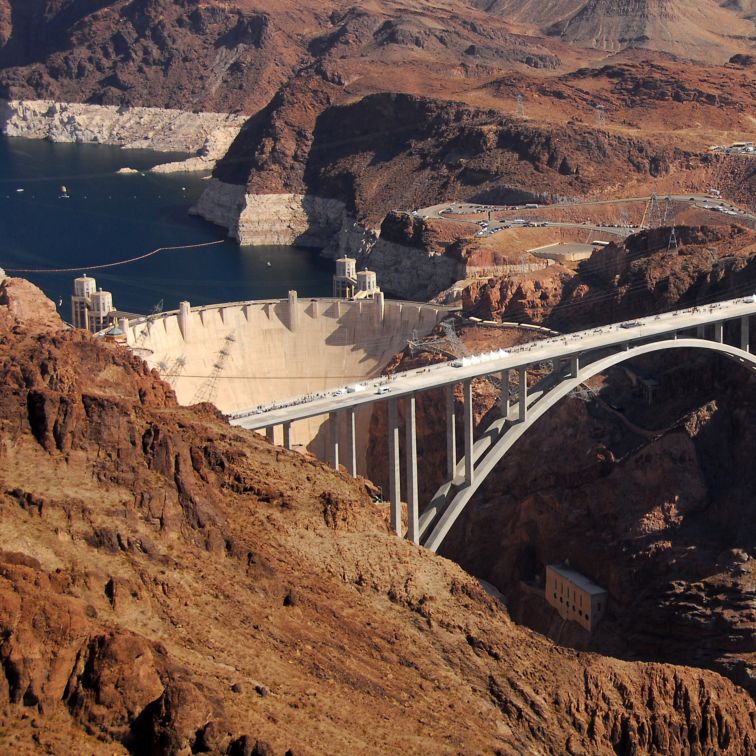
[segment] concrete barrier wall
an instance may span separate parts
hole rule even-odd
[[[425,304],[377,300],[349,301],[330,299],[298,299],[290,300],[255,301],[190,308],[183,304],[181,310],[131,322],[127,330],[128,345],[171,384],[181,404],[211,401],[223,412],[230,413],[276,400],[345,385],[378,376],[393,356],[404,348],[415,331],[419,337],[426,335],[450,313],[446,307]],[[293,442],[310,447],[314,438],[325,436],[319,431],[322,419],[294,424]]]

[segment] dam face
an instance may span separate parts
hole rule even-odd
[[[250,301],[191,308],[185,301],[180,310],[130,322],[126,329],[127,344],[172,386],[181,405],[209,400],[225,413],[233,413],[278,400],[321,391],[377,377],[393,356],[404,348],[414,332],[419,338],[426,335],[451,312],[448,308],[428,304],[375,300],[308,299],[299,301],[293,292],[288,300]],[[320,429],[325,417],[295,423],[292,428],[293,444],[322,455],[325,449],[325,438]],[[370,410],[357,415],[358,468],[364,470],[364,449]]]

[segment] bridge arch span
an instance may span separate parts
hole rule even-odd
[[[720,354],[747,368],[756,375],[756,355],[724,343],[697,338],[667,339],[648,343],[619,351],[595,361],[579,369],[576,376],[563,379],[529,406],[526,420],[506,426],[499,438],[475,466],[472,483],[458,488],[443,509],[441,516],[434,520],[425,533],[421,533],[421,543],[434,552],[438,550],[449,531],[480,486],[498,463],[513,446],[537,421],[572,391],[591,378],[623,362],[646,354],[673,349],[702,349]]]

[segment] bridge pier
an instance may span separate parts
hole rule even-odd
[[[292,450],[291,430],[292,422],[287,422],[283,424],[283,443],[284,447],[288,450]]]
[[[347,408],[346,413],[347,445],[347,455],[346,465],[348,473],[351,477],[357,477],[357,462],[356,439],[356,412],[354,408]]]
[[[330,439],[331,455],[331,464],[335,470],[339,470],[340,458],[340,413],[332,411],[329,415],[328,431]]]
[[[525,422],[527,418],[527,368],[519,368],[519,422]]]
[[[741,316],[741,341],[740,348],[745,351],[750,352],[749,327],[750,320],[750,316]]]
[[[465,465],[465,482],[468,486],[473,482],[474,474],[473,445],[473,412],[472,389],[472,381],[470,379],[463,381],[464,417],[464,443]]]
[[[456,421],[455,408],[454,385],[451,384],[445,387],[446,399],[446,425],[447,429],[446,438],[447,477],[453,481],[457,462],[456,451]]]
[[[714,324],[714,341],[720,343],[724,343],[723,330],[723,322],[718,322]]]
[[[271,443],[275,443],[275,426],[268,426],[265,430],[267,440]]]
[[[416,431],[416,396],[413,394],[406,398],[405,409],[405,457],[407,481],[407,492],[408,524],[407,539],[419,545],[419,508]]]
[[[570,378],[577,378],[579,370],[579,355],[573,355],[570,359]]]
[[[705,326],[703,325],[698,325],[696,331],[697,338],[702,339],[706,338],[705,337]]]
[[[397,398],[393,398],[388,401],[388,435],[390,502],[390,512],[391,528],[396,535],[401,537],[401,505],[399,444],[399,428]]]
[[[503,370],[500,375],[501,384],[500,405],[501,416],[506,420],[509,416],[510,407],[509,402],[509,378],[510,370]]]

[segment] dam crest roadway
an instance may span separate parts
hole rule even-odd
[[[391,525],[395,533],[435,551],[485,478],[513,445],[541,416],[585,381],[615,365],[641,355],[673,349],[705,349],[728,358],[756,373],[756,356],[750,353],[750,317],[756,314],[756,295],[705,305],[548,338],[509,349],[399,373],[375,382],[333,390],[310,397],[298,397],[268,407],[257,407],[232,414],[231,424],[254,430],[264,430],[272,442],[276,426],[282,426],[284,446],[291,448],[291,423],[323,415],[327,416],[327,460],[336,467],[342,462],[351,475],[356,475],[355,416],[358,408],[378,402],[388,402],[388,441]],[[447,480],[421,510],[418,495],[418,458],[416,438],[416,396],[433,388],[445,391],[446,415]],[[473,439],[472,380],[486,376],[501,377],[500,417],[483,430],[478,440]],[[399,401],[404,402],[404,449],[406,472],[407,532],[403,533],[400,470]],[[454,405],[454,385],[461,383],[463,388],[463,450],[458,459]],[[551,363],[552,370],[535,385],[527,387],[528,370],[543,363]],[[514,397],[509,389],[509,375],[516,372],[519,385]],[[738,341],[737,346],[726,343],[725,334]]]

